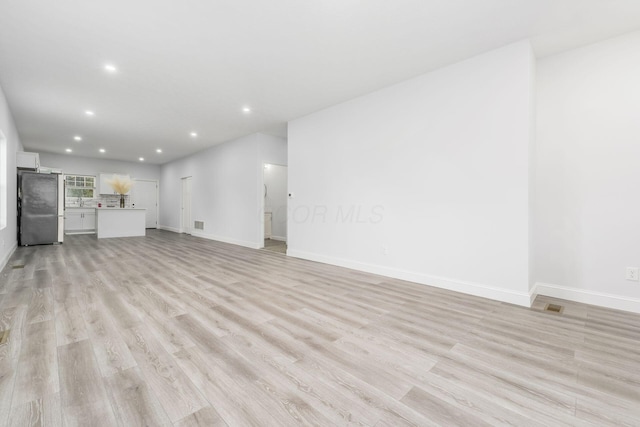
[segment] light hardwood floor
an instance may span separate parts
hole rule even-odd
[[[135,426],[211,426],[364,425],[368,426],[495,425],[542,426],[567,425],[640,425],[640,316],[566,301],[561,315],[541,311],[549,299],[539,298],[531,310],[498,302],[256,250],[150,229],[146,237],[96,240],[94,236],[70,236],[63,245],[19,248],[0,276],[0,330],[10,329],[9,341],[0,347],[0,425]]]

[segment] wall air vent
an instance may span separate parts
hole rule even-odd
[[[204,230],[204,222],[202,221],[194,221],[194,229],[200,230]]]

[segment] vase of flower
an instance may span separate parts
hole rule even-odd
[[[133,183],[128,176],[122,176],[114,175],[112,179],[107,181],[111,186],[114,190],[114,191],[120,195],[120,208],[125,208],[125,194],[129,192],[131,188]]]

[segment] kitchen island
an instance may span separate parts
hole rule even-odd
[[[146,235],[145,223],[146,209],[142,208],[96,208],[96,228],[97,238],[129,237]]]

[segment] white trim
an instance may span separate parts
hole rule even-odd
[[[568,287],[552,284],[537,282],[535,285],[534,290],[537,294],[587,304],[637,313],[640,313],[640,299],[605,293]]]
[[[288,249],[287,256],[304,259],[348,268],[394,278],[410,281],[416,283],[445,289],[472,295],[491,299],[527,307],[531,306],[529,293],[517,292],[511,290],[493,286],[443,277],[429,275],[398,269],[380,266],[321,255],[297,250]]]
[[[17,241],[13,243],[13,244],[9,251],[7,253],[1,261],[0,259],[0,272],[4,269],[11,257],[13,255],[17,248]]]
[[[279,236],[275,236],[273,235],[269,238],[272,240],[281,241],[286,242],[286,237]]]
[[[176,233],[181,233],[181,230],[178,228],[166,226],[160,225],[159,224],[158,229],[159,229],[168,231]]]
[[[221,236],[212,235],[192,230],[191,236],[198,237],[221,242],[237,245],[254,249],[261,249],[261,245],[257,243],[249,241],[245,241],[227,237]]]
[[[533,284],[535,285],[529,290],[530,306],[529,304],[530,308],[532,306],[534,301],[538,294],[538,283]]]

